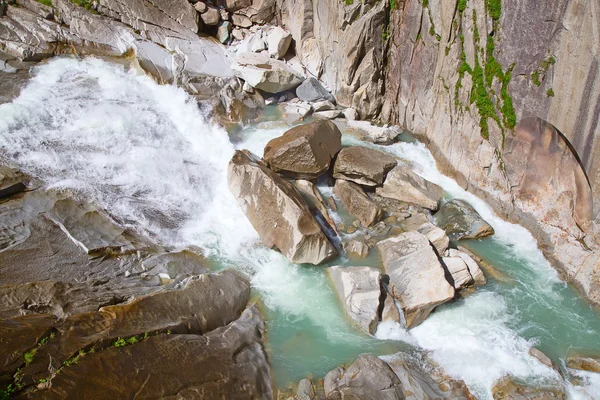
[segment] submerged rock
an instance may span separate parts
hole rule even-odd
[[[476,212],[474,208],[464,201],[456,199],[453,199],[443,204],[435,215],[435,223],[445,231],[452,240],[471,239],[476,239],[486,237],[494,234],[494,229]]]
[[[600,357],[582,356],[577,356],[571,357],[567,360],[567,367],[575,369],[583,370],[598,373],[600,373]]]
[[[359,258],[364,258],[368,256],[369,250],[369,246],[366,244],[360,241],[355,240],[351,240],[348,244],[346,248],[346,252],[351,256],[355,256]]]
[[[437,210],[439,202],[443,195],[443,189],[434,183],[428,181],[411,171],[409,167],[403,165],[399,165],[390,171],[383,186],[376,189],[376,193],[381,196],[386,197],[413,204],[431,210]]]
[[[454,297],[455,291],[445,278],[445,272],[427,238],[418,232],[407,232],[382,241],[376,244],[381,253],[384,268],[390,279],[390,290],[393,296],[400,302],[405,318],[407,328],[414,327],[423,321],[436,306],[450,300]]]
[[[493,400],[549,400],[554,399],[561,400],[567,398],[563,388],[553,387],[534,387],[525,385],[515,381],[513,378],[507,375],[497,382],[496,382],[492,388]]]
[[[397,165],[397,160],[389,154],[365,147],[357,146],[352,146],[341,150],[337,158],[335,163],[333,176],[338,179],[350,180],[356,183],[367,186],[377,186],[383,184],[386,174]]]
[[[291,184],[269,169],[255,156],[246,151],[236,151],[228,166],[228,185],[238,203],[267,247],[279,249],[289,260],[295,263],[305,263],[318,264],[336,255],[335,249],[321,230],[319,225],[311,213],[308,206]]]
[[[270,141],[266,146],[264,152],[264,159],[272,170],[299,179],[314,179],[328,170],[334,157],[341,150],[341,133],[335,124],[329,121],[315,121],[292,128],[281,136]]]
[[[405,398],[403,385],[398,377],[386,363],[373,355],[364,354],[360,356],[347,368],[339,367],[329,372],[324,379],[324,388],[325,394],[328,399],[349,399],[372,400],[402,400]]]
[[[380,283],[381,274],[378,269],[371,267],[354,266],[350,267],[334,266],[326,269],[335,290],[338,296],[346,313],[355,324],[363,331],[368,334],[375,334],[378,322],[378,311],[380,307],[381,288]]]
[[[349,182],[342,179],[338,179],[334,187],[333,192],[340,201],[343,206],[348,212],[352,216],[359,219],[361,223],[364,227],[368,227],[377,222],[383,217],[383,210],[374,202],[373,202],[360,186],[352,182]]]
[[[550,368],[554,369],[557,373],[562,374],[559,367],[555,364],[553,360],[548,357],[547,355],[537,348],[535,347],[531,347],[528,352],[531,356],[535,358],[543,364]]]

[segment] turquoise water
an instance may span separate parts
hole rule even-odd
[[[489,398],[492,384],[508,372],[528,382],[543,384],[563,384],[559,376],[527,354],[533,344],[561,363],[573,351],[600,352],[600,314],[562,283],[538,250],[536,242],[524,228],[500,220],[484,202],[461,189],[453,180],[439,173],[429,151],[419,142],[404,142],[385,147],[366,144],[391,153],[410,164],[417,173],[443,187],[449,196],[467,200],[496,230],[495,238],[464,243],[496,267],[498,274],[486,273],[490,282],[464,298],[439,307],[426,321],[408,332],[398,325],[381,325],[375,338],[365,336],[352,327],[344,316],[321,267],[295,266],[277,252],[266,249],[227,189],[226,166],[236,148],[247,148],[260,156],[267,141],[282,134],[288,127],[274,123],[245,128],[231,138],[220,128],[208,122],[193,99],[182,90],[171,86],[162,86],[136,72],[98,60],[61,58],[44,64],[35,70],[33,79],[13,103],[0,105],[0,150],[24,170],[42,179],[48,188],[68,190],[103,207],[142,234],[146,234],[170,249],[199,248],[217,267],[236,268],[248,275],[267,319],[266,344],[276,385],[284,388],[307,376],[322,378],[326,372],[364,352],[389,355],[402,351],[425,351],[453,377],[464,380],[479,398]],[[572,398],[600,398],[600,380],[596,374],[579,374],[583,387],[567,387]],[[378,265],[375,252],[365,261],[337,259],[331,264]],[[345,135],[344,145],[360,144],[355,138]],[[325,195],[331,190],[321,187]],[[276,119],[274,112],[267,119]]]

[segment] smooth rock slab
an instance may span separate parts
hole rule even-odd
[[[335,162],[333,176],[338,179],[343,179],[350,180],[359,184],[367,186],[379,186],[383,183],[387,173],[396,166],[397,160],[390,155],[370,148],[358,146],[352,146],[341,150]]]
[[[246,151],[236,151],[228,166],[228,185],[235,198],[266,246],[272,248],[278,248],[291,262],[318,264],[337,255],[335,250],[310,212],[309,207],[296,190],[290,183],[268,168],[254,155]]]
[[[445,231],[452,240],[471,239],[476,239],[494,235],[494,229],[479,215],[475,209],[466,202],[458,199],[453,199],[442,205],[439,210],[435,215],[435,223]]]
[[[403,165],[399,165],[390,171],[383,186],[376,189],[376,193],[381,196],[391,198],[419,206],[431,210],[438,210],[439,202],[443,195],[443,189],[437,185],[428,181],[411,171],[409,167]]]
[[[450,300],[454,297],[455,291],[445,278],[445,272],[427,237],[417,232],[407,232],[382,241],[377,244],[382,256],[383,265],[390,278],[389,284],[392,295],[399,301],[404,313],[407,329],[416,326],[426,318],[436,306]]]
[[[334,266],[326,269],[327,272],[333,284],[334,289],[338,296],[346,313],[350,318],[360,329],[368,334],[375,334],[378,322],[378,312],[381,294],[381,288],[380,283],[381,273],[378,269],[371,267],[354,266],[350,267]]]
[[[343,206],[348,212],[352,216],[359,219],[361,223],[364,227],[368,227],[377,222],[383,217],[383,211],[376,203],[372,201],[359,185],[342,179],[338,179],[334,187],[333,192],[340,201]]]
[[[486,284],[487,280],[477,262],[473,259],[472,255],[460,250],[449,249],[449,256],[454,257],[460,257],[464,261],[468,268],[470,274],[473,278],[475,286],[481,286]]]
[[[272,170],[297,179],[314,179],[328,170],[334,157],[341,150],[341,133],[335,124],[329,121],[315,121],[295,127],[287,131],[283,135],[268,142],[264,151],[264,159]]]

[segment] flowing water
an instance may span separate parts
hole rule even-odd
[[[276,384],[282,388],[307,376],[321,377],[329,370],[363,352],[389,355],[416,347],[425,350],[454,377],[463,379],[480,398],[489,398],[493,382],[508,372],[530,383],[544,384],[558,381],[560,376],[528,355],[529,347],[534,344],[559,363],[574,351],[600,351],[600,315],[563,283],[538,250],[535,241],[527,230],[499,219],[483,201],[462,190],[453,180],[440,174],[423,144],[403,142],[380,149],[391,152],[412,165],[416,172],[443,187],[449,196],[467,200],[497,230],[494,238],[463,243],[496,267],[499,272],[495,278],[488,274],[489,283],[463,299],[439,307],[425,322],[408,332],[397,325],[381,325],[376,338],[363,335],[348,325],[321,268],[293,265],[277,252],[265,249],[226,186],[226,166],[235,148],[247,148],[260,155],[267,141],[282,134],[286,128],[261,129],[250,127],[243,130],[233,145],[224,131],[208,122],[194,101],[180,88],[156,85],[149,77],[100,60],[59,58],[38,67],[33,78],[14,103],[0,105],[0,147],[4,155],[57,190],[69,190],[84,199],[96,202],[134,228],[173,250],[196,245],[220,268],[235,267],[247,273],[267,317],[267,346]],[[579,386],[566,385],[571,398],[600,398],[600,379],[597,374],[578,372]],[[345,144],[356,144],[354,137],[344,136]],[[337,259],[335,264],[350,264],[347,259]],[[368,263],[376,265],[372,256]]]

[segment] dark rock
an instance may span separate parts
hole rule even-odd
[[[296,88],[296,94],[299,99],[303,101],[309,102],[313,102],[325,100],[335,103],[335,99],[320,83],[317,79],[313,77],[308,77],[302,84]]]
[[[476,239],[486,237],[494,234],[494,229],[465,201],[455,199],[446,202],[434,216],[435,223],[445,231],[452,240],[471,239]]]

